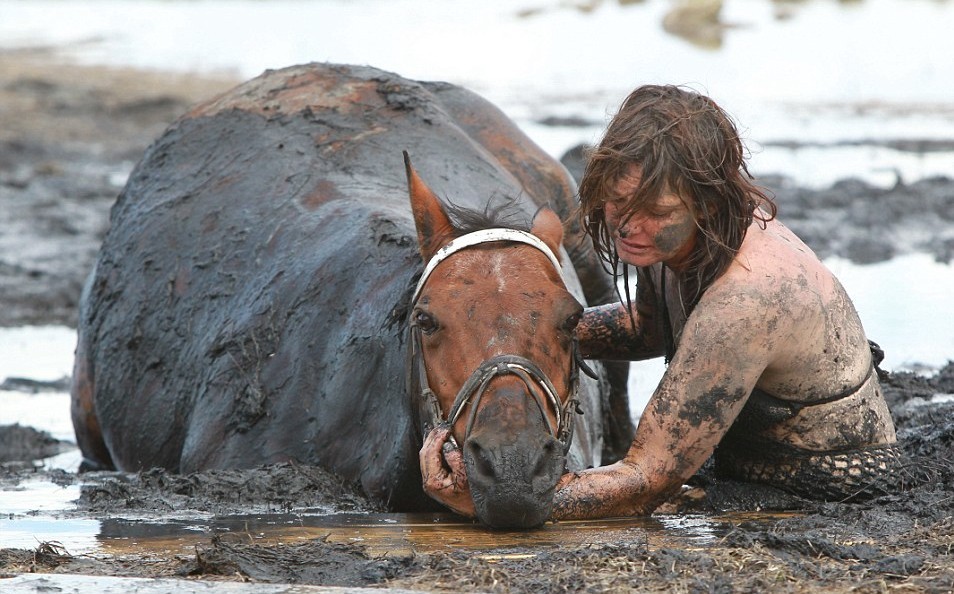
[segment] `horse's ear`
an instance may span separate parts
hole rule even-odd
[[[412,167],[408,151],[403,151],[409,194],[417,231],[420,251],[425,262],[431,259],[438,249],[453,239],[454,235],[454,228],[440,201]]]
[[[544,206],[539,209],[534,217],[531,229],[531,233],[541,239],[553,252],[559,258],[560,256],[560,246],[563,240],[564,231],[562,222],[557,214],[551,209]]]

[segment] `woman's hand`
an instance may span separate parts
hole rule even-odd
[[[476,514],[468,483],[461,450],[450,438],[452,433],[448,425],[440,425],[429,432],[425,439],[419,455],[424,491],[429,496],[458,514],[473,518]]]

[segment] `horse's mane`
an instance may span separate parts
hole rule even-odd
[[[532,217],[518,206],[518,197],[505,196],[499,199],[495,193],[488,199],[482,211],[469,208],[445,200],[444,208],[454,226],[454,236],[458,237],[479,230],[491,228],[505,228],[529,232],[532,224]],[[411,308],[410,300],[423,271],[424,263],[421,262],[398,302],[387,316],[384,326],[388,329],[396,326],[403,329]],[[404,334],[399,332],[399,337]]]

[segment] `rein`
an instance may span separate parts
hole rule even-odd
[[[423,437],[436,425],[456,423],[467,404],[471,402],[471,409],[465,426],[464,441],[473,427],[479,403],[492,380],[498,376],[511,374],[517,376],[526,386],[544,419],[551,434],[562,444],[565,455],[569,449],[573,439],[575,414],[583,414],[577,397],[579,388],[579,370],[596,379],[596,374],[588,367],[581,357],[576,339],[572,341],[572,365],[569,390],[565,402],[561,403],[553,383],[535,363],[521,356],[504,354],[493,357],[482,362],[460,388],[445,420],[442,416],[437,396],[429,386],[420,328],[412,322],[410,326],[411,337],[407,381],[410,395],[417,400]],[[415,305],[427,280],[438,264],[455,253],[479,244],[501,241],[517,242],[529,245],[544,253],[563,278],[560,262],[545,243],[530,233],[512,229],[492,228],[467,234],[450,242],[439,250],[427,264],[411,299],[411,308]],[[556,427],[552,424],[546,414],[548,404],[553,407],[556,418]]]

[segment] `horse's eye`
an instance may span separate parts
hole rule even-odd
[[[413,325],[419,328],[424,334],[432,334],[439,326],[436,319],[430,314],[422,310],[415,310],[413,314]]]
[[[567,318],[564,323],[563,329],[570,333],[574,332],[582,317],[582,312],[576,312]]]

